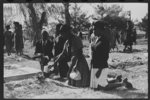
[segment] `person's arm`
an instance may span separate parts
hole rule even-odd
[[[96,50],[97,47],[101,47],[102,41],[98,41],[95,45],[95,43],[91,44],[91,45],[94,51],[95,50]]]
[[[73,67],[77,67],[74,65],[76,65],[78,60],[76,56],[73,56],[71,59],[71,64],[69,65],[69,69],[67,73],[67,77],[69,77],[70,74],[73,68]]]
[[[58,62],[62,60],[65,56],[65,55],[67,52],[66,48],[68,47],[69,43],[67,40],[66,43],[64,45],[63,51],[57,56],[54,58],[54,65],[53,65],[54,67],[57,63]]]
[[[52,51],[54,47],[54,42],[51,40],[48,41],[48,47],[47,45],[48,49],[48,52],[47,50],[49,60],[51,60],[51,59],[53,56],[53,52]]]
[[[40,46],[40,42],[39,40],[36,44],[35,48],[34,57],[32,57],[33,59],[40,58],[42,55],[40,48],[41,50]]]
[[[69,67],[70,67],[71,70],[75,65],[77,61],[78,60],[76,56],[73,56],[71,59],[71,63]]]

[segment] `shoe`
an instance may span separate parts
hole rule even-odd
[[[103,89],[105,88],[100,85],[98,85],[97,88],[97,90],[105,90]]]
[[[43,83],[45,79],[44,76],[40,75],[38,75],[37,78],[41,84],[42,83]]]
[[[118,75],[116,78],[116,81],[117,79],[119,83],[120,82],[122,81],[122,75]]]
[[[129,82],[128,83],[128,79],[126,77],[123,81],[124,84],[127,89],[133,89],[133,85]]]

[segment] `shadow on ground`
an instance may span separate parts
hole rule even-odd
[[[121,62],[115,65],[109,65],[110,67],[116,69],[120,69],[125,70],[127,66],[134,67],[138,65],[142,65],[147,64],[147,61],[143,62],[144,61],[137,61],[131,62],[133,61],[129,61],[127,62]]]
[[[146,93],[142,93],[137,91],[139,90],[135,89],[130,90],[126,89],[120,90],[118,89],[114,89],[116,90],[106,91],[101,91],[108,94],[117,95],[123,98],[148,98],[148,94]]]

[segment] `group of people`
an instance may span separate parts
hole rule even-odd
[[[10,56],[14,46],[15,46],[16,53],[19,55],[22,55],[23,53],[24,44],[23,41],[23,35],[22,26],[19,22],[15,22],[13,23],[14,25],[14,32],[10,31],[11,27],[10,25],[6,25],[6,31],[4,33],[4,37],[5,41],[4,42],[6,47],[6,51],[8,55],[9,56]]]
[[[108,36],[107,30],[105,26],[105,24],[103,20],[94,23],[93,28],[93,32],[95,36],[95,40],[91,43],[91,63],[89,66],[83,54],[83,44],[81,39],[77,36],[71,33],[71,27],[66,24],[60,24],[56,25],[56,35],[55,40],[54,42],[48,38],[48,32],[43,30],[42,35],[42,39],[36,43],[35,54],[35,55],[39,55],[42,54],[43,56],[44,62],[42,59],[40,63],[41,65],[41,69],[45,78],[49,77],[49,76],[51,72],[52,71],[44,72],[44,68],[51,59],[54,59],[54,64],[51,64],[49,68],[54,68],[53,73],[55,73],[57,76],[59,73],[61,78],[67,78],[68,80],[68,84],[77,87],[89,87],[93,89],[101,89],[107,87],[105,86],[101,86],[101,82],[107,80],[105,79],[100,78],[102,73],[105,69],[109,69],[107,61],[109,57],[109,44],[110,42]],[[111,84],[110,88],[111,87],[119,87],[124,85],[126,80],[120,81],[116,84]],[[78,73],[76,77],[71,76],[71,73]]]
[[[124,86],[127,81],[126,79],[122,81],[123,80],[119,79],[117,84],[113,84],[101,87],[101,83],[102,81],[106,81],[106,79],[101,78],[102,73],[106,70],[109,70],[107,61],[109,57],[110,47],[110,38],[108,28],[106,25],[105,21],[101,20],[94,23],[93,24],[90,31],[90,38],[91,36],[90,44],[89,48],[91,52],[90,53],[91,61],[89,66],[83,54],[83,52],[82,33],[80,31],[78,35],[73,34],[72,32],[72,28],[66,24],[57,24],[56,27],[56,31],[54,40],[52,40],[49,36],[48,32],[45,30],[41,31],[42,37],[43,38],[36,43],[35,52],[34,54],[41,57],[40,63],[41,67],[41,70],[43,74],[44,78],[48,78],[53,72],[56,75],[60,75],[60,78],[67,78],[68,80],[68,84],[77,87],[89,87],[93,89],[102,89],[110,87],[112,88],[117,87]],[[6,25],[6,30],[4,34],[5,40],[6,50],[9,56],[10,55],[14,46],[17,54],[22,55],[24,46],[23,42],[23,38],[22,25],[18,22],[14,22],[15,30],[14,32],[10,31],[10,25]],[[132,37],[137,33],[131,32],[133,28],[133,26],[132,28],[129,22],[127,32],[126,39],[124,43],[125,47],[124,52],[129,44],[131,51],[132,49],[132,43],[137,40],[135,38],[133,41]],[[50,71],[45,72],[45,67],[52,59],[54,60],[54,64],[50,65],[47,70],[48,70]],[[52,67],[55,69],[53,71],[49,70]],[[72,73],[76,73],[76,77],[74,74],[74,77]],[[135,34],[130,34],[133,33]]]

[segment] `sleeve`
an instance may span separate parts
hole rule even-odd
[[[39,40],[36,44],[35,49],[35,53],[33,54],[40,53],[41,53],[41,49],[40,46],[41,44]]]
[[[54,46],[54,42],[53,41],[49,41],[48,44],[48,52],[49,50],[48,54],[49,58],[53,57],[53,55],[52,51]]]
[[[74,48],[78,50],[78,49],[82,49],[83,48],[83,44],[81,39],[78,37],[77,36],[75,41],[73,41],[74,43],[75,48],[74,46]]]
[[[99,39],[97,43],[93,43],[91,46],[93,51],[96,50],[96,49],[101,47],[102,45],[102,41],[100,40]]]
[[[68,50],[67,48],[69,47],[69,41],[67,40],[64,44],[63,51],[61,52],[64,52],[65,54],[69,51]]]

